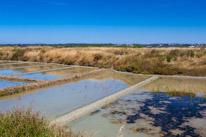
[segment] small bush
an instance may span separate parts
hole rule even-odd
[[[128,55],[129,54],[128,51],[124,50],[115,50],[114,53],[116,55]]]
[[[41,52],[42,54],[46,53],[46,50],[42,49]]]
[[[25,50],[17,49],[13,50],[13,52],[14,52],[12,56],[12,60],[17,60],[24,56]]]
[[[180,54],[180,50],[176,49],[175,50],[171,50],[169,54],[170,56],[175,57],[179,56]]]
[[[39,136],[46,137],[55,137],[53,136],[60,137],[71,137],[78,136],[80,135],[75,135],[70,131],[65,132],[67,131],[64,128],[52,126],[49,126],[49,124],[45,118],[41,116],[39,112],[38,113],[34,113],[31,108],[29,108],[26,110],[22,107],[15,107],[17,108],[13,108],[13,110],[5,113],[0,113],[0,136],[9,137],[25,137],[23,136],[32,137],[41,137]]]
[[[3,56],[3,52],[1,50],[0,53],[0,57]]]
[[[170,55],[166,56],[167,62],[171,62],[172,56],[168,56]]]
[[[65,63],[68,65],[73,65],[74,64],[73,61],[69,60]]]
[[[94,60],[95,62],[102,59],[102,55],[100,54],[95,54],[94,56]]]
[[[193,57],[195,56],[195,54],[193,50],[188,50],[187,53],[188,56]]]

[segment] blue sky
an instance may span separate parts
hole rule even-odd
[[[156,43],[206,43],[206,0],[28,0],[0,0],[0,43],[79,43]]]

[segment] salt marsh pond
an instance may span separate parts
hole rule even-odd
[[[129,93],[122,97],[103,106],[84,116],[66,124],[70,130],[70,128],[75,132],[83,132],[85,136],[106,137],[114,137],[118,136],[133,137],[141,136],[145,137],[152,136],[160,137],[165,136],[184,136],[193,137],[206,136],[206,78],[188,78],[160,77],[160,78]],[[35,111],[39,111],[44,115],[48,117],[50,121],[63,116],[73,111],[86,106],[99,100],[119,92],[138,83],[150,78],[150,76],[142,75],[138,75],[109,71],[101,74],[97,74],[72,80],[68,82],[60,83],[44,88],[23,92],[13,95],[2,97],[0,97],[0,111],[5,112],[18,105],[24,106],[26,108],[32,105]],[[8,62],[0,61],[0,76],[6,76],[11,75],[17,77],[44,80],[48,81],[68,77],[72,77],[84,73],[88,73],[99,69],[97,68],[81,67],[61,65],[36,63]],[[31,84],[19,81],[10,81],[3,79],[0,82],[0,89],[11,87],[26,85]]]
[[[26,107],[30,106],[31,103],[35,110],[39,110],[50,118],[58,117],[68,113],[74,110],[89,104],[107,96],[108,96],[128,87],[138,81],[139,82],[149,77],[139,76],[133,76],[131,80],[126,79],[129,75],[112,72],[107,73],[85,78],[74,81],[57,86],[52,87],[45,89],[40,90],[12,96],[0,98],[0,105],[1,111],[11,110],[15,105],[20,104]],[[132,80],[135,79],[135,81]]]
[[[25,85],[27,85],[27,83],[21,82],[17,82],[4,80],[0,80],[0,89],[11,87]]]

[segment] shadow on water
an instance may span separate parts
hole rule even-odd
[[[93,115],[102,111],[102,117],[109,119],[111,124],[122,124],[124,123],[129,126],[131,131],[138,132],[151,132],[155,129],[160,128],[160,134],[166,137],[171,136],[187,136],[187,135],[195,137],[202,136],[195,131],[196,128],[186,124],[189,120],[193,118],[202,119],[206,119],[202,112],[206,110],[206,99],[203,97],[197,96],[193,93],[169,92],[154,92],[136,91],[116,101],[103,107],[95,113],[91,113]],[[145,123],[149,121],[149,126],[141,126],[140,122]],[[144,119],[144,122],[140,121]],[[173,133],[177,131],[179,133]]]

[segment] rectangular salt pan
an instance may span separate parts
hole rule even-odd
[[[4,80],[0,80],[0,89],[4,89],[5,88],[18,86],[27,85],[27,83],[21,82],[8,81]]]

